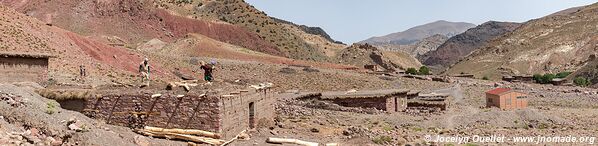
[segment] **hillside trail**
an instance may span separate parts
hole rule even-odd
[[[470,115],[475,114],[479,112],[479,109],[476,108],[471,105],[467,105],[463,100],[464,100],[464,95],[460,85],[455,83],[452,87],[438,90],[434,91],[435,93],[444,94],[449,94],[452,98],[453,96],[453,102],[452,100],[451,104],[453,108],[449,108],[447,112],[444,124],[443,124],[445,128],[451,129],[455,128],[456,123],[455,122],[455,118],[461,116]]]

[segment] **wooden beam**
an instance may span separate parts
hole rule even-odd
[[[172,133],[187,134],[200,136],[212,138],[217,138],[215,139],[221,138],[221,136],[220,134],[202,130],[190,129],[168,129],[156,127],[146,126],[144,128],[145,131],[156,132],[165,132]]]

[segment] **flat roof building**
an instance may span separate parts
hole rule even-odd
[[[51,57],[51,55],[45,54],[21,53],[9,52],[0,52],[0,82],[10,83],[11,82],[21,82],[25,81],[38,82],[42,82],[47,80],[49,60]]]
[[[527,107],[528,103],[527,94],[515,91],[509,88],[495,88],[497,89],[490,90],[486,92],[486,101],[487,107],[497,107],[504,110],[519,109],[523,109]]]

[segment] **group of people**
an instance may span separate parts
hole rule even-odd
[[[210,63],[207,63],[203,61],[200,61],[200,69],[204,70],[204,80],[208,82],[210,85],[213,80],[213,74],[212,76],[213,71],[215,68],[216,62],[215,60],[211,60]],[[139,73],[141,74],[142,78],[141,77],[142,82],[146,82],[146,85],[149,85],[151,69],[150,71],[149,59],[147,58],[146,58],[140,63],[139,68]]]

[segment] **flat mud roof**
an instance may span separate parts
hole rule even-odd
[[[402,94],[406,94],[411,91],[407,89],[387,89],[383,90],[363,90],[354,92],[342,91],[337,91],[323,92],[321,98],[322,99],[336,99],[357,98],[382,98],[395,95]]]
[[[14,57],[31,58],[50,58],[55,57],[54,55],[43,53],[32,53],[14,52],[0,52],[0,57]]]

